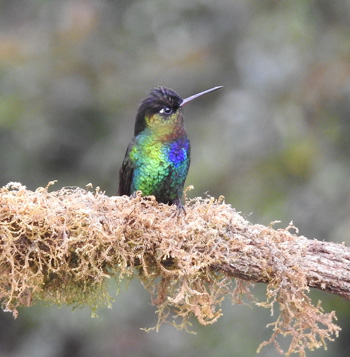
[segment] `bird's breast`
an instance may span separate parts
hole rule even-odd
[[[190,143],[188,138],[184,137],[174,141],[170,143],[167,149],[167,157],[170,163],[171,163],[176,167],[177,167],[188,160],[189,160],[190,148]]]
[[[149,136],[140,136],[137,141],[137,144],[135,145],[130,153],[130,158],[137,166],[141,164],[152,164],[157,167],[160,163],[164,166],[173,165],[176,167],[183,162],[189,159],[190,149],[190,143],[187,136],[183,136],[170,141],[165,141],[151,135]]]
[[[131,191],[141,190],[144,195],[155,195],[159,200],[160,198],[166,202],[171,201],[180,195],[185,181],[190,163],[190,143],[188,137],[184,136],[168,142],[161,141],[153,136],[140,136],[136,138],[135,144],[130,152],[129,156],[134,170],[131,186]]]

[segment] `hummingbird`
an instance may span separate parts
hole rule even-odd
[[[119,172],[119,184],[118,195],[132,195],[137,191],[142,191],[143,196],[153,195],[158,202],[171,205],[175,203],[179,211],[185,211],[181,203],[184,185],[190,167],[190,141],[184,126],[183,107],[191,101],[203,95],[219,89],[223,86],[217,86],[183,99],[172,89],[160,86],[152,89],[148,97],[141,102],[138,109],[135,122],[134,135],[127,148],[123,162]]]

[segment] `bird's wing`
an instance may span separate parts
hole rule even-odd
[[[135,139],[133,139],[130,143],[126,151],[126,153],[121,167],[119,173],[119,180],[118,195],[131,195],[130,188],[132,181],[133,174],[134,168],[133,163],[130,158],[130,152],[134,146],[135,144]]]

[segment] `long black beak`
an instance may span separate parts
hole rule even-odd
[[[201,92],[191,96],[184,99],[180,105],[180,107],[182,107],[191,101],[203,95],[217,90],[223,87],[224,86],[217,86],[212,88]]]

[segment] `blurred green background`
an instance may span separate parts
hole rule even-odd
[[[171,87],[184,97],[217,85],[225,88],[194,102],[185,109],[186,126],[192,145],[192,163],[186,185],[193,184],[195,188],[189,195],[224,195],[229,203],[254,223],[266,224],[279,219],[285,227],[292,219],[307,238],[349,243],[350,219],[350,2],[346,0],[234,0],[116,0],[0,0],[0,185],[17,180],[32,190],[57,178],[56,187],[98,185],[109,195],[116,195],[119,168],[132,133],[137,106],[153,86],[161,85]],[[201,327],[194,321],[195,336],[164,325],[159,332],[144,333],[140,328],[154,326],[156,317],[148,295],[135,280],[129,287],[118,295],[112,309],[99,309],[99,318],[91,319],[89,309],[72,312],[69,308],[39,306],[21,310],[17,321],[8,313],[0,312],[0,357],[123,356],[254,356],[259,343],[268,338],[271,331],[264,326],[273,319],[267,310],[234,305],[226,300],[223,305],[224,316],[213,326]],[[328,345],[328,351],[309,352],[308,356],[346,356],[349,350],[350,318],[349,303],[325,293],[313,291],[313,300],[322,299],[326,311],[336,310],[342,331],[339,339]],[[278,356],[271,345],[263,349],[261,356]],[[263,300],[265,286],[259,284],[254,291]],[[111,294],[115,295],[116,287],[111,284]]]

